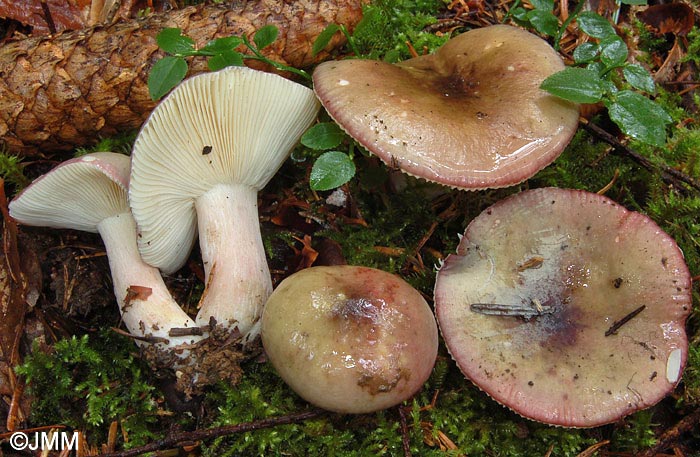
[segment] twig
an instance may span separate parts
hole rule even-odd
[[[671,428],[662,434],[658,440],[657,444],[650,448],[640,455],[640,457],[652,457],[657,455],[662,451],[668,448],[684,434],[694,429],[700,422],[700,407],[691,413],[687,415]]]
[[[406,409],[402,406],[398,406],[400,422],[402,441],[402,445],[403,449],[404,457],[411,457],[410,444],[410,439],[409,434],[406,413]]]
[[[634,151],[623,144],[612,135],[596,125],[591,123],[584,119],[580,119],[581,125],[588,131],[600,139],[612,146],[615,150],[628,156],[639,165],[652,172],[660,169],[663,178],[667,181],[680,181],[695,189],[696,191],[700,191],[700,183],[691,177],[673,168],[663,165],[659,165],[655,164],[645,157]]]
[[[52,15],[46,0],[41,0],[40,2],[43,12],[45,21],[46,21],[48,29],[51,34],[55,34],[57,31],[55,23],[54,23]]]
[[[203,326],[195,327],[178,328],[171,328],[167,334],[171,337],[187,336],[194,335],[203,335],[211,331],[211,328],[208,324]]]
[[[645,309],[645,305],[642,305],[631,312],[619,320],[614,322],[609,329],[605,333],[605,337],[610,336],[616,334],[619,329],[628,322],[635,317]]]
[[[134,335],[130,333],[115,327],[111,327],[111,330],[123,336],[133,339],[137,341],[141,341],[146,342],[152,344],[156,344],[161,343],[168,344],[169,340],[165,338],[153,336],[144,336]]]
[[[317,418],[327,414],[326,410],[318,409],[312,409],[306,411],[279,417],[264,419],[256,421],[188,432],[175,433],[161,440],[156,441],[147,445],[119,452],[99,454],[97,457],[132,457],[165,449],[170,449],[176,446],[203,440],[208,440],[223,436],[239,433],[249,432],[281,425],[291,424]]]

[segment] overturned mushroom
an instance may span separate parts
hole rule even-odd
[[[492,206],[471,222],[455,253],[449,256],[437,275],[435,290],[436,316],[447,347],[464,374],[491,397],[525,417],[555,425],[583,427],[599,426],[656,403],[678,384],[687,357],[688,345],[684,324],[691,310],[690,273],[675,241],[646,216],[627,210],[605,197],[582,191],[548,188],[522,192]]]
[[[313,71],[314,88],[322,104],[337,123],[361,144],[388,164],[412,175],[454,187],[469,189],[505,187],[525,180],[550,163],[559,155],[576,131],[578,120],[578,106],[548,94],[538,87],[546,77],[565,68],[562,60],[548,44],[537,36],[511,26],[497,25],[469,31],[450,40],[433,54],[415,58],[396,64],[367,60],[347,60],[322,63]]]
[[[167,351],[163,356],[168,359],[171,355],[186,356],[188,351],[183,347],[199,340],[201,336],[171,336],[170,331],[175,328],[193,328],[195,324],[172,298],[163,281],[159,271],[143,262],[138,254],[136,226],[128,206],[127,197],[129,157],[119,154],[106,152],[89,154],[63,163],[36,180],[9,204],[10,215],[20,223],[27,225],[79,230],[100,234],[105,246],[113,279],[114,291],[124,323],[131,334],[137,337],[139,344],[153,343],[156,348]]]
[[[314,267],[302,270],[282,281],[266,303],[262,321],[262,340],[267,356],[282,378],[302,397],[311,403],[329,410],[344,413],[365,413],[393,406],[409,398],[419,390],[430,374],[437,355],[438,335],[434,316],[420,293],[398,277],[376,269],[344,265],[327,267]]]
[[[153,112],[137,136],[132,155],[132,174],[129,192],[131,207],[139,229],[139,248],[145,261],[169,273],[181,267],[189,254],[198,231],[207,285],[201,300],[197,322],[206,325],[211,318],[230,329],[236,329],[249,341],[259,333],[258,322],[263,305],[272,290],[271,280],[260,232],[257,207],[257,192],[265,186],[282,164],[304,131],[315,118],[319,105],[311,89],[277,76],[239,66],[193,77],[178,86]]]

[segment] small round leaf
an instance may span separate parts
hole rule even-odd
[[[336,123],[330,122],[318,123],[305,132],[301,139],[303,145],[316,150],[326,150],[336,148],[344,139],[346,135]]]
[[[604,91],[604,87],[599,76],[596,72],[581,68],[569,67],[550,76],[543,81],[540,87],[550,93],[564,99],[578,103],[596,103],[601,100]]]
[[[180,28],[164,28],[156,37],[156,41],[159,47],[166,52],[177,56],[182,55],[188,55],[193,52],[195,43],[193,39],[187,36],[183,35]]]
[[[208,62],[208,66],[211,71],[216,71],[226,67],[233,66],[243,66],[243,57],[239,52],[230,50],[220,52],[220,53],[209,58]]]
[[[310,186],[313,190],[322,191],[336,188],[346,183],[355,175],[356,169],[355,165],[351,158],[345,153],[338,151],[330,151],[323,154],[317,159],[312,168],[310,176]]]
[[[649,71],[640,65],[636,64],[631,64],[623,67],[623,74],[627,82],[636,89],[641,90],[650,94],[655,94],[655,82]]]
[[[266,25],[258,30],[255,34],[253,40],[258,50],[261,50],[273,43],[277,39],[278,33],[278,28],[273,25]]]
[[[587,42],[578,46],[573,52],[573,58],[576,63],[582,63],[589,62],[595,59],[599,52],[599,45],[595,43]]]
[[[620,127],[623,132],[631,137],[648,144],[660,147],[664,145],[666,140],[666,125],[673,121],[667,112],[658,104],[638,93],[630,91],[621,91],[616,94],[614,101],[607,104],[610,118]]]
[[[604,38],[600,42],[600,53],[601,61],[609,68],[614,67],[618,67],[624,64],[628,54],[628,48],[624,41],[616,35]]]
[[[187,72],[188,68],[186,61],[181,57],[166,56],[154,64],[149,75],[148,84],[149,94],[152,100],[157,100],[162,97],[183,80]]]
[[[576,19],[580,29],[585,33],[594,38],[602,39],[611,36],[616,36],[616,32],[608,20],[596,13],[589,11],[584,11]]]

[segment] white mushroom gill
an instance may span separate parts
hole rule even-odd
[[[196,325],[172,298],[157,269],[143,262],[138,252],[136,227],[128,206],[127,197],[129,158],[120,154],[103,152],[91,154],[65,162],[36,180],[10,203],[9,207],[11,216],[21,223],[27,225],[79,230],[100,234],[104,243],[113,279],[114,291],[124,323],[131,334],[141,338],[139,345],[146,345],[150,340],[160,349],[174,352],[181,357],[187,357],[188,351],[175,346],[194,343],[202,336],[189,336],[171,337],[168,332],[173,328],[192,327]]]
[[[207,285],[200,301],[200,311],[196,321],[201,324],[209,324],[211,317],[231,330],[237,329],[249,341],[258,335],[257,324],[264,303],[272,290],[271,281],[261,237],[257,208],[257,193],[270,181],[316,116],[320,104],[310,89],[280,76],[243,67],[230,67],[217,72],[201,74],[186,80],[158,105],[144,125],[135,142],[132,157],[132,172],[129,192],[131,207],[139,229],[139,250],[147,262],[167,272],[177,271],[188,258],[198,232]]]

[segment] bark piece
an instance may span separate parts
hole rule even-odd
[[[328,57],[328,51],[313,57],[311,53],[312,44],[320,32],[330,23],[337,23],[352,29],[361,18],[363,0],[258,0],[254,1],[233,2],[232,6],[198,5],[134,20],[46,37],[27,38],[8,42],[0,48],[0,140],[10,152],[30,156],[52,151],[63,151],[96,142],[99,138],[138,128],[156,105],[148,96],[147,80],[152,65],[164,55],[157,47],[155,37],[164,27],[179,27],[200,46],[215,38],[232,35],[252,35],[263,26],[271,24],[279,27],[279,38],[263,52],[271,59],[296,67],[304,67]],[[190,65],[190,75],[206,71],[206,61],[196,58]],[[339,46],[344,38],[338,32],[327,49]],[[265,69],[256,62],[250,65],[260,69]]]

